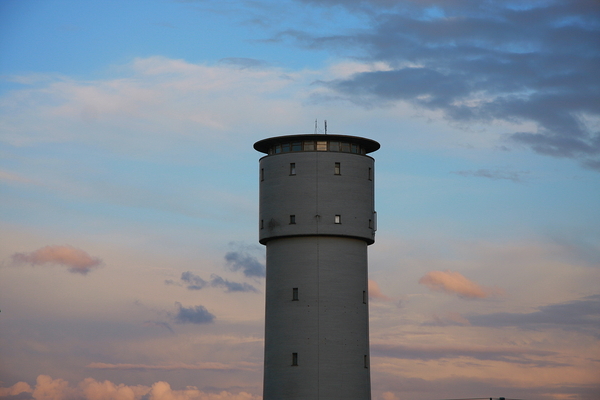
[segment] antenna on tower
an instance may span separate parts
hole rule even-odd
[[[324,120],[324,133],[327,134],[327,120]]]
[[[317,119],[315,119],[315,124],[314,133],[316,136],[318,128],[317,127]]]

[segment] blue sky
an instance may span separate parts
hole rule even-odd
[[[598,79],[600,7],[591,1],[486,2],[420,0],[152,1],[1,1],[0,13],[0,399],[124,398],[128,399],[259,399],[261,395],[264,278],[255,272],[264,266],[264,248],[257,243],[258,158],[251,144],[266,137],[314,131],[314,121],[328,120],[329,132],[369,137],[382,143],[376,158],[377,242],[369,248],[373,399],[408,400],[501,396],[528,399],[598,398],[600,244],[600,83]]]

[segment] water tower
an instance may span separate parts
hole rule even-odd
[[[266,308],[264,376],[264,400],[370,400],[367,246],[375,242],[376,218],[374,207],[374,159],[367,154],[379,150],[380,144],[367,138],[342,135],[298,134],[264,139],[254,144],[255,150],[267,154],[260,159],[260,194],[259,241],[266,246]]]

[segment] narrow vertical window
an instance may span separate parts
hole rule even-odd
[[[372,219],[369,219],[369,228],[372,229],[373,229],[373,223]]]
[[[335,215],[334,219],[334,223],[337,224],[341,224],[341,215]]]
[[[260,175],[260,180],[263,181],[264,181],[264,168],[261,168]]]
[[[298,366],[298,353],[292,353],[292,366]]]
[[[367,304],[367,292],[365,291],[363,291],[363,304]]]
[[[372,168],[369,168],[368,171],[368,179],[372,181],[373,179],[373,173]]]
[[[298,288],[293,288],[292,299],[292,301],[299,301],[298,292]]]
[[[290,215],[290,222],[288,223],[292,224],[296,224],[296,220],[295,215]]]
[[[290,163],[290,175],[296,175],[296,167],[295,163]]]
[[[366,355],[364,355],[364,368],[368,368],[368,356]]]
[[[334,174],[336,175],[340,175],[341,173],[341,166],[339,162],[335,162],[334,169]]]
[[[264,220],[261,219],[260,224],[260,229],[264,229]]]

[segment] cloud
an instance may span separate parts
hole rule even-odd
[[[258,290],[253,286],[244,282],[244,283],[231,282],[217,275],[213,274],[211,276],[211,280],[210,284],[214,287],[221,287],[225,288],[227,292],[258,292]]]
[[[448,270],[444,271],[433,271],[429,272],[419,280],[419,283],[426,286],[432,290],[451,294],[455,294],[462,298],[472,299],[485,298],[495,295],[500,294],[501,290],[494,288],[485,288],[468,279],[459,273]]]
[[[203,370],[224,371],[247,370],[253,370],[259,366],[257,364],[246,362],[241,362],[230,364],[215,362],[200,362],[202,363],[190,364],[185,364],[183,363],[164,365],[132,364],[120,364],[98,363],[91,363],[85,367],[90,369],[113,370],[134,370],[138,371],[155,370],[171,371],[180,370]]]
[[[226,289],[227,292],[253,292],[258,293],[258,290],[254,286],[244,282],[244,283],[233,282],[225,279],[215,274],[211,274],[211,281],[206,281],[189,271],[182,273],[181,280],[187,283],[187,290],[200,290],[206,287],[218,287]],[[167,279],[166,284],[178,284]]]
[[[434,326],[448,326],[453,325],[466,326],[470,325],[469,320],[457,312],[447,312],[442,315],[434,314],[433,317],[433,322],[427,322],[422,324],[425,326],[429,325]]]
[[[183,307],[181,303],[175,302],[178,309],[177,313],[174,317],[175,322],[181,324],[185,324],[189,323],[196,324],[201,324],[212,323],[216,317],[208,311],[205,307],[201,305],[187,308]]]
[[[68,268],[69,272],[85,275],[93,269],[98,267],[102,264],[102,260],[96,257],[92,257],[84,251],[67,245],[56,245],[52,246],[47,246],[30,253],[16,253],[12,255],[13,263],[20,264],[24,263],[34,265],[56,264],[64,266]]]
[[[480,360],[489,360],[520,364],[535,365],[540,367],[545,366],[563,366],[568,365],[556,362],[542,359],[545,357],[556,356],[555,352],[550,351],[526,349],[514,347],[470,346],[435,346],[413,345],[400,345],[372,344],[370,348],[372,356],[377,357],[389,357],[402,359],[421,360],[425,361],[429,360],[448,359],[464,357],[474,358]]]
[[[46,375],[39,375],[35,387],[31,388],[26,382],[19,382],[8,388],[0,388],[0,397],[19,395],[18,399],[27,400],[31,399],[38,400],[103,400],[107,399],[116,400],[248,400],[260,400],[261,397],[245,392],[240,392],[236,394],[226,391],[215,393],[202,392],[192,385],[182,390],[173,390],[169,383],[162,381],[156,382],[151,386],[116,384],[107,380],[102,382],[91,378],[86,378],[73,388],[68,382],[62,379],[54,379]]]
[[[354,103],[370,105],[404,101],[425,109],[442,111],[448,119],[463,123],[491,123],[498,121],[513,123],[533,123],[534,127],[524,131],[507,132],[507,138],[512,144],[525,146],[540,154],[578,159],[585,167],[600,170],[600,131],[597,126],[600,115],[600,80],[595,67],[600,61],[600,7],[599,3],[573,0],[529,2],[525,7],[516,7],[510,2],[375,1],[307,0],[313,5],[346,7],[350,12],[361,13],[370,24],[367,29],[321,36],[309,32],[287,31],[286,36],[309,48],[325,48],[346,49],[349,56],[388,64],[386,70],[359,72],[347,78],[330,80],[324,85]]]
[[[192,290],[199,290],[203,288],[208,285],[208,282],[207,282],[200,277],[194,274],[190,271],[186,271],[188,272],[183,272],[180,279],[188,284],[187,289]]]
[[[562,303],[557,303],[539,307],[538,310],[530,313],[509,313],[508,312],[468,316],[467,318],[471,325],[478,326],[501,328],[506,327],[517,327],[526,329],[559,328],[579,331],[584,333],[587,332],[600,337],[600,295],[591,295],[578,300]]]
[[[221,63],[236,66],[241,69],[252,68],[266,68],[269,64],[265,61],[251,58],[231,57],[223,58],[218,61]]]
[[[376,281],[368,279],[368,288],[369,298],[374,299],[385,301],[391,301],[392,299],[382,293]]]
[[[25,382],[18,382],[12,386],[7,388],[0,387],[0,398],[4,398],[8,396],[16,396],[22,393],[30,393],[34,392],[30,385]]]
[[[225,259],[229,268],[233,271],[243,271],[244,275],[248,277],[264,277],[266,273],[265,267],[256,257],[249,253],[248,249],[238,245],[241,248],[237,251],[226,252]]]
[[[497,170],[480,169],[476,171],[456,171],[452,172],[452,173],[466,177],[478,177],[487,178],[493,180],[509,180],[513,182],[522,182],[522,175],[530,173],[527,171],[507,171]]]

